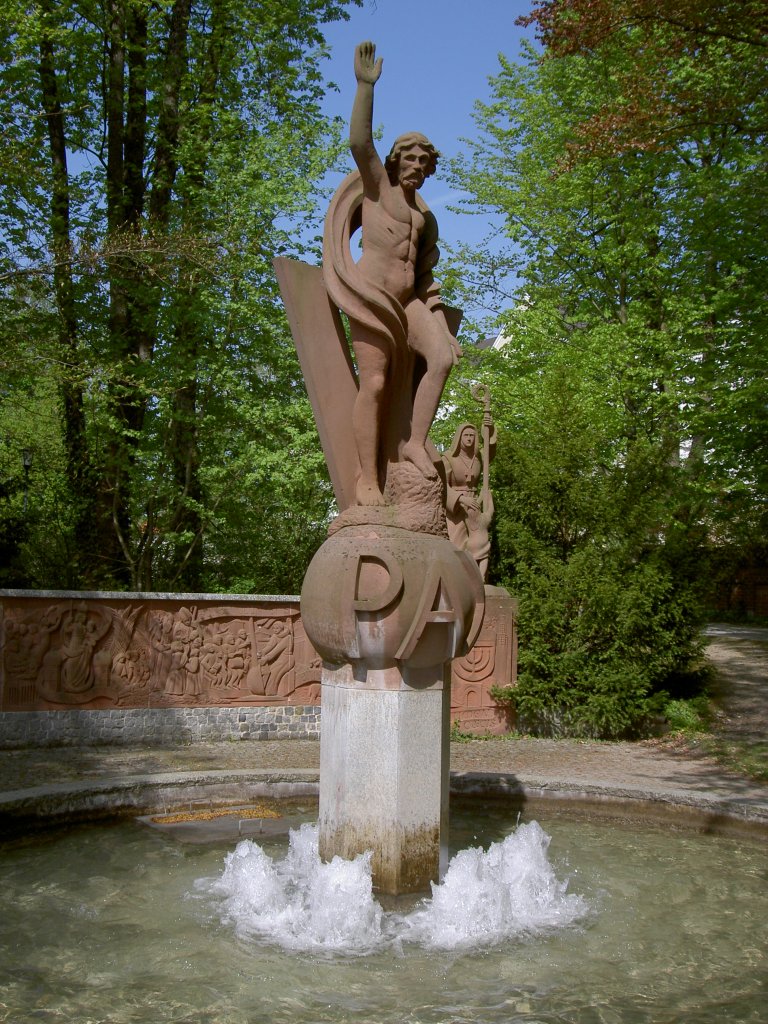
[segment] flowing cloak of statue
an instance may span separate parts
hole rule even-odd
[[[343,181],[334,195],[325,218],[323,246],[323,275],[326,290],[332,302],[352,320],[387,339],[392,347],[393,357],[407,348],[408,325],[404,308],[398,300],[361,272],[351,253],[350,238],[361,225],[364,193],[360,173],[354,170]],[[418,192],[415,197],[418,209],[425,216],[425,228],[420,242],[415,271],[415,294],[431,310],[441,305],[439,289],[431,273],[439,258],[437,222]]]

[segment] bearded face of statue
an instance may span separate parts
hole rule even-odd
[[[430,155],[424,147],[418,144],[401,150],[398,159],[398,181],[405,190],[418,190],[422,185],[426,177],[431,159]]]

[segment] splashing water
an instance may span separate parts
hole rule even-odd
[[[319,859],[317,826],[305,824],[289,833],[289,852],[283,861],[274,861],[252,840],[242,840],[226,858],[224,872],[219,880],[201,880],[197,887],[221,898],[220,915],[223,923],[231,924],[239,936],[266,938],[289,950],[371,951],[381,940],[382,910],[373,897],[371,881],[371,853],[365,853],[349,862],[336,857],[327,865]]]
[[[431,949],[471,949],[566,927],[585,917],[589,907],[582,896],[567,893],[567,883],[558,880],[547,856],[550,838],[536,822],[530,822],[486,850],[474,848],[461,851],[452,859],[442,884],[432,884],[432,898],[423,900],[411,914],[385,914],[373,896],[370,852],[347,861],[337,857],[325,865],[318,856],[318,826],[306,824],[290,832],[288,856],[275,862],[253,841],[244,839],[226,858],[222,877],[199,881],[196,888],[217,900],[220,919],[241,937],[265,940],[292,951],[324,951],[360,956],[407,941]]]
[[[547,856],[550,838],[535,821],[521,826],[501,842],[492,844],[487,851],[477,848],[463,849],[451,861],[442,884],[432,886],[432,899],[404,919],[404,938],[432,948],[453,949],[491,945],[511,938],[537,934],[571,924],[588,913],[587,903],[581,896],[567,893],[567,882],[559,882]]]

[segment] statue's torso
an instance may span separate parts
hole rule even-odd
[[[465,457],[460,454],[447,458],[449,468],[448,479],[449,485],[458,490],[468,490],[475,491],[479,484],[482,472],[482,462],[477,456],[471,457]]]
[[[361,272],[373,282],[404,304],[413,296],[417,272],[420,240],[424,232],[425,216],[419,209],[408,203],[401,188],[394,186],[383,191],[378,201],[364,199],[362,210],[363,254],[358,265]]]

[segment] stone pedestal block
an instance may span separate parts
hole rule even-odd
[[[356,679],[351,666],[324,670],[322,683],[321,780],[319,817],[321,858],[329,861],[336,854],[348,859],[371,849],[374,886],[381,892],[395,894],[428,890],[430,881],[437,880],[441,872],[441,838],[447,843],[449,761],[450,685],[444,685],[442,665],[430,671],[373,670]]]
[[[423,891],[439,878],[441,833],[446,840],[450,711],[450,660],[470,647],[481,628],[484,605],[483,581],[474,561],[442,537],[383,526],[349,526],[330,537],[315,556],[307,572],[302,593],[302,617],[307,634],[323,658],[320,796],[320,854],[326,861],[337,855],[348,858],[371,849],[374,884],[380,891],[394,894]]]

